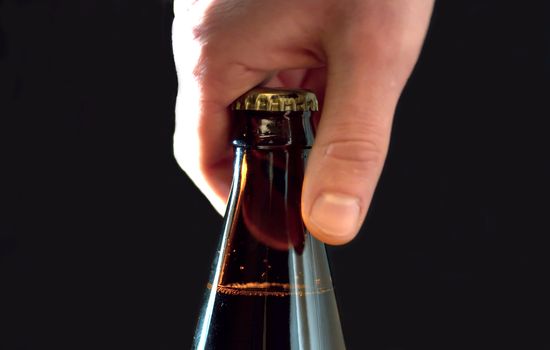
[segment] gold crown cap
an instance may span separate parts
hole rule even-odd
[[[233,110],[269,111],[277,112],[286,111],[318,111],[318,102],[316,96],[312,91],[301,89],[271,88],[262,87],[252,89],[237,99],[232,105]]]

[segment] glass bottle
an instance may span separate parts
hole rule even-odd
[[[313,142],[312,112],[318,109],[316,97],[312,92],[304,90],[259,88],[249,91],[232,104],[232,117],[236,126],[234,143],[235,155],[233,181],[225,216],[222,237],[214,262],[210,281],[207,285],[206,299],[200,317],[194,340],[194,349],[237,349],[341,350],[345,348],[325,247],[306,231],[301,218],[301,192],[306,158]]]

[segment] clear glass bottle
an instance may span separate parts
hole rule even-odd
[[[234,174],[231,191],[226,212],[220,246],[215,259],[204,306],[200,316],[194,342],[194,349],[247,349],[337,350],[345,348],[325,247],[307,232],[301,218],[301,190],[306,159],[314,138],[311,116],[318,109],[316,97],[311,91],[259,88],[250,91],[232,104],[232,115],[236,125]]]

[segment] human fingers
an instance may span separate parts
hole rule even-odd
[[[248,90],[272,77],[276,72],[289,69],[314,67],[320,64],[318,58],[312,49],[314,38],[304,28],[306,20],[297,22],[296,18],[304,18],[303,10],[286,0],[275,1],[216,0],[212,1],[185,2],[178,1],[174,4],[173,47],[179,85],[176,107],[176,128],[174,138],[174,152],[179,164],[219,212],[223,212],[231,180],[232,151],[229,136],[231,124],[227,109],[231,102]]]
[[[327,82],[321,118],[317,131],[316,142],[310,154],[304,182],[302,200],[302,214],[306,225],[312,234],[328,244],[342,244],[351,240],[357,233],[365,217],[385,160],[394,112],[399,96],[416,61],[426,32],[434,1],[424,0],[403,0],[399,1],[366,1],[348,16],[346,25],[333,27],[323,43],[327,56]]]

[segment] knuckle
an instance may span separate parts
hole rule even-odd
[[[327,144],[324,150],[324,158],[325,158],[336,163],[335,166],[342,168],[349,172],[357,174],[361,174],[374,168],[380,168],[384,161],[386,152],[384,147],[380,143],[373,140],[366,139],[364,140],[351,140],[335,141]]]

